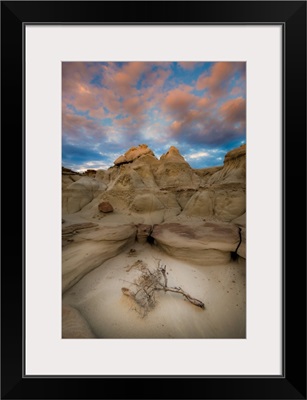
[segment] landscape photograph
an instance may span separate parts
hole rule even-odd
[[[62,62],[62,328],[62,339],[246,339],[246,63],[239,61],[109,62]]]

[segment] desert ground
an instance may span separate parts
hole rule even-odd
[[[159,160],[145,144],[130,149],[114,162],[114,166],[106,170],[89,170],[81,174],[62,167],[62,338],[244,338],[246,334],[246,150],[244,145],[227,153],[222,166],[203,169],[192,169],[175,147],[171,147]]]

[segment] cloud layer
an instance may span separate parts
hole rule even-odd
[[[115,158],[133,146],[146,142],[158,157],[172,145],[176,146],[194,168],[201,168],[222,164],[224,153],[245,141],[246,117],[246,102],[245,63],[237,62],[182,62],[174,63],[162,62],[158,63],[144,62],[107,63],[65,62],[62,66],[62,118],[63,166],[80,170],[90,168],[106,168],[112,165]]]

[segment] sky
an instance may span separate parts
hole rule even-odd
[[[169,150],[169,146],[175,146],[193,168],[205,168],[223,164],[224,156],[228,151],[246,142],[246,79],[244,62],[62,62],[62,165],[77,171],[83,171],[89,169],[106,169],[113,165],[116,158],[125,153],[130,147],[146,143],[158,158]]]

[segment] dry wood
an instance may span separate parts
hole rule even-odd
[[[138,269],[142,274],[133,282],[129,282],[136,288],[134,290],[124,287],[121,289],[123,294],[133,299],[138,307],[137,311],[144,317],[156,304],[155,296],[155,292],[158,291],[177,293],[182,295],[192,304],[202,309],[206,308],[204,304],[201,300],[194,298],[180,287],[167,287],[168,282],[167,278],[166,265],[160,267],[160,260],[157,268],[152,273],[142,260],[137,260],[135,263],[126,267],[127,272],[134,268]]]
[[[187,293],[180,288],[174,288],[164,287],[163,289],[161,288],[155,288],[155,290],[161,290],[168,291],[181,294],[190,302],[196,306],[197,306],[203,309],[205,308],[205,306],[203,302],[199,300],[192,297]]]

